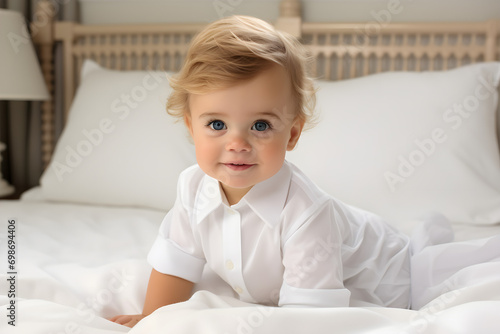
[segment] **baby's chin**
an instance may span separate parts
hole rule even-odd
[[[249,190],[257,183],[243,182],[238,182],[233,180],[229,181],[227,179],[223,178],[216,178],[224,189],[231,189],[239,191]]]

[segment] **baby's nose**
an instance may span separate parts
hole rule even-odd
[[[249,142],[247,137],[245,135],[238,133],[231,135],[226,145],[226,150],[230,151],[239,152],[246,152],[251,151],[251,146]]]

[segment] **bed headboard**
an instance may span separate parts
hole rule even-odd
[[[315,59],[311,73],[319,79],[330,80],[346,79],[391,70],[425,71],[430,70],[442,70],[477,62],[500,60],[500,20],[480,22],[434,23],[405,23],[377,24],[373,22],[363,23],[311,23],[302,21],[300,0],[282,0],[280,4],[280,15],[275,24],[277,28],[295,35],[305,44]],[[206,24],[87,25],[71,22],[54,22],[54,9],[50,0],[40,0],[37,13],[43,13],[48,23],[40,27],[32,37],[38,49],[43,72],[49,89],[54,98],[54,46],[58,43],[62,44],[64,83],[62,87],[65,115],[69,110],[78,80],[79,69],[84,59],[91,58],[103,66],[115,69],[130,70],[150,69],[179,70],[191,38]],[[44,165],[48,165],[54,146],[54,99],[42,103],[42,154]]]

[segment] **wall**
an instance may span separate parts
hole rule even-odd
[[[495,18],[500,20],[500,1],[496,0],[302,0],[303,16],[306,21],[315,22],[329,21],[344,22],[363,22],[381,20],[394,22],[415,21],[481,21]],[[91,24],[134,23],[178,22],[209,22],[223,16],[238,14],[253,15],[273,23],[279,14],[279,0],[80,0],[80,15],[82,23]],[[386,14],[392,8],[398,9],[389,18]]]

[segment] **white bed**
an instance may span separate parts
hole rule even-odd
[[[16,310],[16,328],[7,325],[6,309],[10,299],[3,293],[0,299],[2,305],[2,333],[117,333],[128,332],[128,328],[109,322],[104,318],[123,313],[137,313],[141,311],[150,270],[145,258],[164,213],[158,210],[119,208],[91,205],[50,203],[31,200],[2,202],[1,220],[5,231],[5,221],[14,214],[17,224],[17,242],[19,253],[17,261]],[[217,289],[198,291],[188,302],[159,309],[134,328],[130,333],[302,333],[306,332],[331,333],[333,329],[346,333],[497,333],[499,328],[498,313],[500,303],[499,263],[490,263],[490,267],[474,268],[476,276],[463,271],[448,283],[454,289],[443,294],[418,311],[377,307],[360,307],[321,309],[292,308],[282,309],[241,303],[232,296],[230,290],[212,277],[207,277],[207,282],[216,282]],[[2,275],[2,291],[6,291],[5,275]]]
[[[141,313],[150,271],[146,258],[164,216],[173,203],[178,172],[195,162],[194,151],[181,124],[173,122],[164,111],[170,72],[158,71],[154,64],[171,71],[175,52],[182,56],[187,40],[170,49],[160,43],[102,46],[96,41],[129,39],[115,34],[190,35],[202,25],[109,26],[91,27],[69,23],[54,23],[51,32],[37,36],[46,75],[51,78],[53,41],[64,41],[66,103],[69,111],[65,129],[54,149],[50,141],[53,129],[48,122],[44,134],[44,154],[48,165],[39,186],[28,191],[17,201],[0,201],[0,319],[0,333],[311,333],[500,333],[500,152],[498,144],[498,83],[500,79],[500,24],[426,25],[391,25],[381,28],[379,36],[391,36],[389,46],[328,44],[324,39],[353,34],[359,26],[333,23],[317,24],[301,23],[299,13],[293,11],[295,1],[284,1],[285,6],[277,26],[301,34],[316,58],[319,124],[303,134],[298,148],[286,157],[299,166],[327,191],[342,200],[380,214],[415,241],[412,268],[418,277],[413,286],[414,303],[411,310],[379,307],[358,303],[348,308],[280,308],[248,304],[238,301],[230,288],[208,272],[189,301],[159,309],[131,330],[105,319],[115,315]],[[431,43],[397,44],[398,37],[435,40],[434,34],[463,39],[460,34],[487,41],[482,45],[436,47]],[[131,67],[128,53],[146,55],[145,67]],[[8,268],[8,241],[15,241],[15,262]],[[53,118],[54,102],[44,104],[45,122]],[[403,72],[395,70],[437,70],[435,59],[440,59],[443,71]],[[445,220],[438,212],[447,217],[456,236],[452,241]],[[448,70],[449,59],[455,60],[460,67]],[[462,114],[453,110],[453,105],[462,105]],[[80,83],[73,100],[74,82]]]

